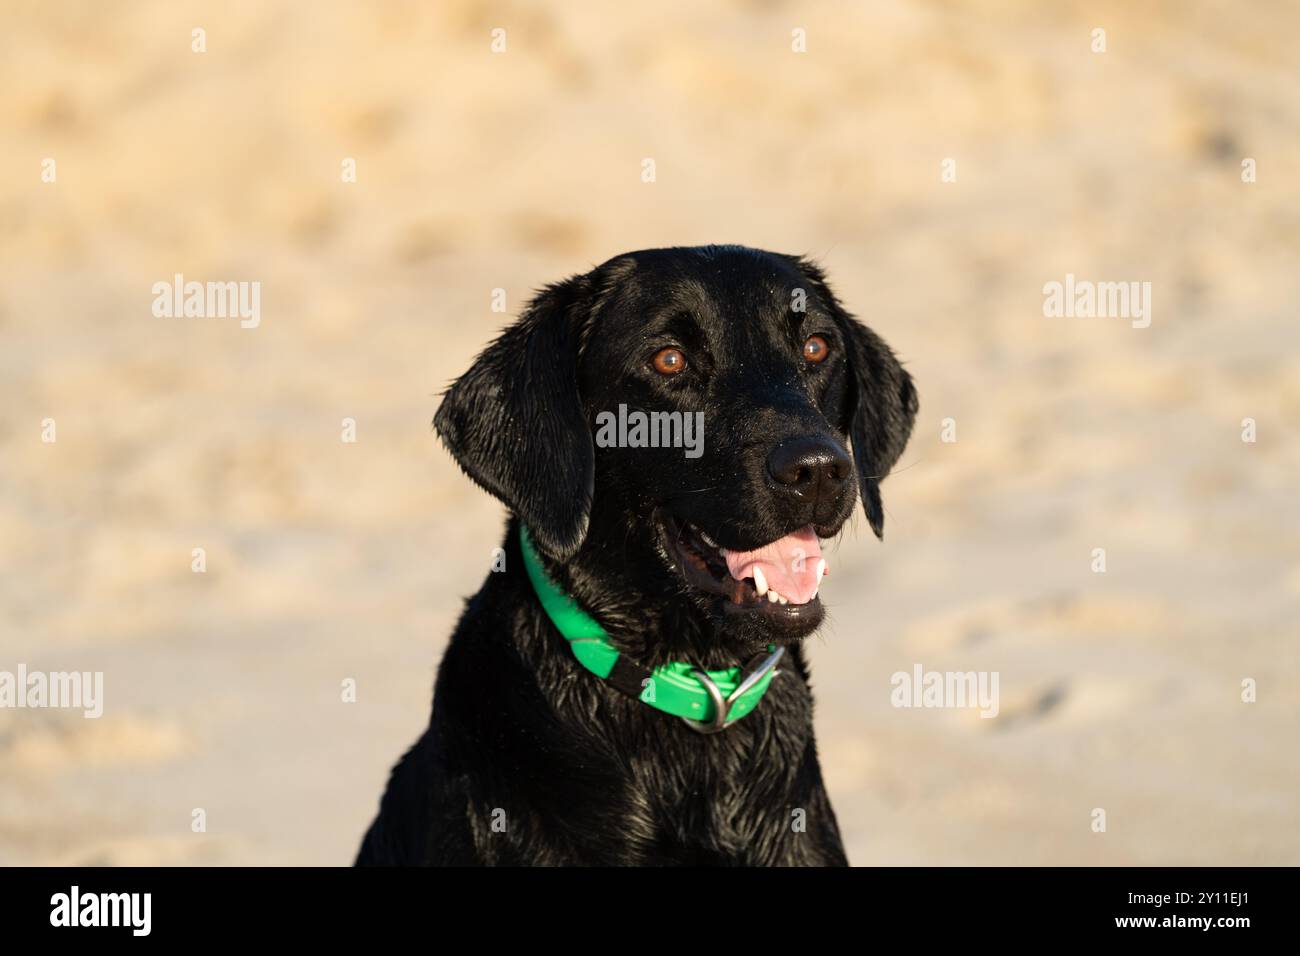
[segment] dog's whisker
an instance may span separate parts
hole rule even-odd
[[[880,481],[899,473],[909,470],[924,461],[923,457],[902,468],[892,469],[884,475],[872,476],[866,476],[867,480],[875,480]]]
[[[686,490],[672,495],[665,499],[665,501],[672,501],[687,495],[705,493],[722,489],[724,486],[719,485],[702,488]]]

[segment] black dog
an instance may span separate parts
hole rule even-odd
[[[884,518],[879,485],[906,445],[918,405],[912,381],[880,338],[845,313],[816,266],[803,259],[734,246],[637,251],[546,289],[447,392],[433,424],[465,473],[510,508],[503,565],[469,601],[440,667],[428,730],[398,764],[359,853],[358,864],[608,864],[841,865],[847,861],[817,760],[807,673],[798,643],[822,623],[820,539],[836,535],[860,495],[872,530],[880,537]]]

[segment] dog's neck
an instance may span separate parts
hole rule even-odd
[[[649,669],[676,661],[687,661],[705,668],[728,668],[760,651],[764,645],[751,645],[726,633],[707,611],[699,607],[680,582],[675,580],[655,552],[628,544],[616,550],[597,533],[590,535],[574,559],[561,564],[543,557],[542,564],[548,577],[603,627],[610,642],[622,652]],[[507,554],[517,542],[518,523],[512,519],[507,529]]]

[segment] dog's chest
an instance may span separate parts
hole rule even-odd
[[[659,733],[641,737],[645,745],[634,750],[627,762],[627,798],[639,816],[638,839],[644,844],[646,835],[653,833],[648,863],[659,853],[676,861],[695,856],[702,862],[747,856],[757,851],[766,836],[790,827],[806,801],[809,780],[804,779],[810,727],[806,693],[780,693],[724,732],[703,736],[684,727],[659,728]]]

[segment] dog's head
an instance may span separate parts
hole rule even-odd
[[[538,548],[571,588],[605,594],[626,618],[665,618],[667,604],[690,607],[693,620],[724,641],[748,647],[799,640],[817,627],[825,614],[818,593],[824,566],[818,540],[836,534],[860,497],[871,527],[879,537],[885,522],[879,487],[906,445],[918,405],[912,381],[882,340],[843,310],[818,267],[803,259],[738,246],[651,250],[619,256],[588,273],[547,288],[448,391],[434,421],[438,432],[469,477],[505,503],[528,528]]]

